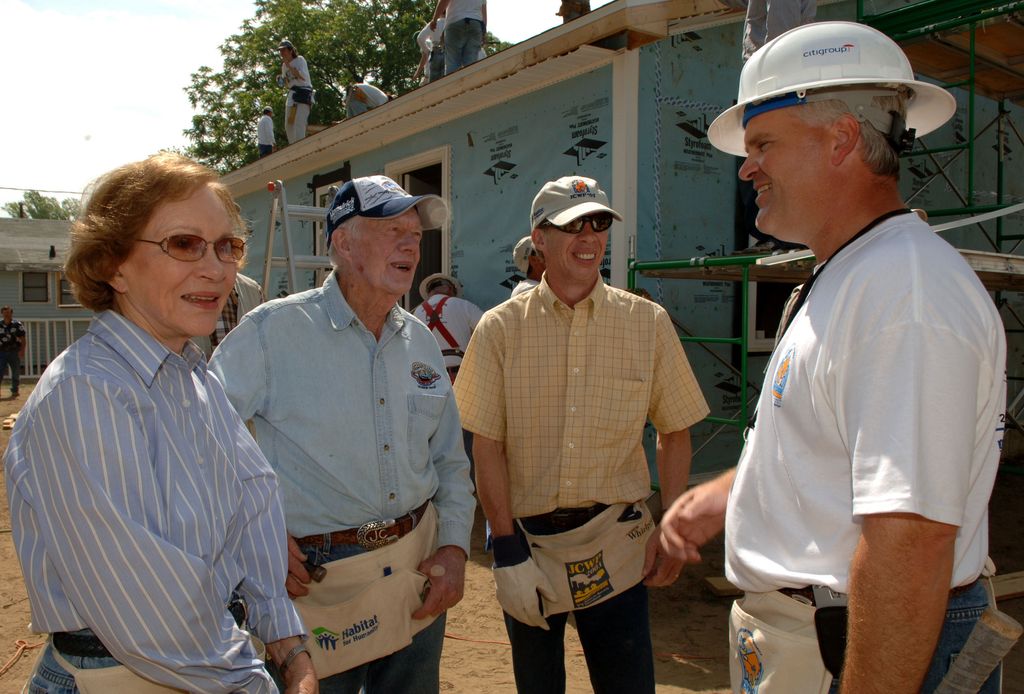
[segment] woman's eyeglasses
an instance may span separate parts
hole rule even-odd
[[[603,232],[608,230],[613,222],[613,215],[606,213],[600,213],[592,215],[585,215],[577,218],[563,225],[557,225],[546,220],[539,225],[542,228],[550,227],[569,234],[579,234],[582,230],[585,223],[589,221],[594,232]]]
[[[200,260],[204,257],[207,247],[212,244],[200,236],[189,234],[175,234],[167,237],[160,241],[154,241],[143,239],[136,239],[136,241],[158,245],[164,253],[177,260],[188,262],[195,262]],[[244,257],[246,240],[236,236],[227,236],[212,242],[215,254],[220,261],[227,263],[237,263]]]

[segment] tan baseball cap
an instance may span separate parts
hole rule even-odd
[[[438,272],[425,277],[421,282],[419,286],[419,292],[421,297],[424,301],[429,297],[429,292],[437,286],[441,282],[447,282],[454,288],[456,297],[461,297],[463,290],[461,282],[452,275],[442,272]]]
[[[610,213],[615,219],[622,221],[622,216],[608,205],[608,198],[595,179],[579,176],[567,176],[545,184],[535,198],[531,209],[530,222],[531,229],[536,227],[545,220],[559,226],[585,215],[600,212]]]
[[[514,248],[512,256],[514,265],[518,268],[520,272],[526,273],[529,268],[529,257],[537,253],[532,240],[531,236],[528,235],[519,240]]]

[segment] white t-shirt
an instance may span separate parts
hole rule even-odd
[[[863,515],[902,511],[959,527],[951,588],[978,576],[988,552],[987,506],[998,464],[1005,404],[1005,340],[1002,322],[990,296],[961,256],[912,213],[888,219],[832,258],[772,355],[758,404],[756,427],[748,436],[728,503],[726,530],[726,577],[741,589],[754,592],[817,584],[848,593],[849,566],[860,535]]]
[[[312,87],[306,59],[302,56],[298,56],[291,61],[291,67],[298,71],[300,77],[296,77],[290,69],[282,62],[282,73],[285,82],[285,86],[289,88],[293,86],[308,87]]]
[[[269,115],[265,114],[259,119],[257,133],[258,145],[275,145],[275,138],[273,128],[273,120]]]
[[[357,83],[350,88],[346,103],[351,99],[365,103],[370,108],[374,108],[388,102],[388,96],[378,88],[372,85],[364,83]]]
[[[510,298],[532,289],[539,284],[539,280],[528,279],[524,279],[517,284],[513,289],[511,293]]]
[[[439,45],[442,37],[445,24],[445,18],[439,18],[435,30],[431,32],[429,21],[421,30],[417,36],[417,43],[420,49],[421,53],[430,53],[435,46]]]
[[[464,352],[469,343],[472,332],[476,327],[483,314],[482,310],[470,301],[456,297],[449,297],[442,308],[440,320],[457,344],[459,349]],[[437,329],[431,329],[442,351],[454,348]],[[449,368],[460,365],[462,360],[460,356],[450,355],[444,355],[445,365]],[[412,313],[429,327],[430,323],[422,304]],[[433,308],[446,296],[438,294],[428,298],[426,302]]]
[[[483,8],[486,3],[484,0],[451,0],[446,10],[445,18],[449,24],[462,19],[475,19],[483,22]]]

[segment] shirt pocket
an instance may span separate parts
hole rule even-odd
[[[425,450],[429,450],[429,440],[437,430],[446,404],[447,396],[416,393],[407,395],[408,409],[408,439],[410,448],[417,449],[422,446]]]
[[[619,439],[623,433],[631,436],[645,425],[650,396],[650,382],[646,379],[610,378],[602,385],[610,406],[598,406],[595,421],[598,437],[604,443],[609,443]]]

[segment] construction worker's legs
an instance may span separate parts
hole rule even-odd
[[[474,19],[463,19],[446,26],[444,31],[445,51],[445,74],[449,74],[478,60],[484,37],[483,23]]]
[[[445,59],[444,50],[441,46],[431,51],[428,66],[429,81],[432,82],[444,76],[445,72]]]
[[[293,103],[290,92],[286,101],[285,124],[286,133],[289,143],[293,143],[306,137],[306,131],[310,110],[310,104],[299,104]]]
[[[12,395],[17,395],[19,390],[20,366],[20,358],[18,352],[0,352],[0,384],[1,386],[9,367],[11,376],[10,388]]]
[[[632,694],[653,694],[655,690],[653,652],[650,634],[647,588],[641,583],[597,605],[573,612],[577,630],[587,663],[592,687],[596,694],[614,694],[625,692]],[[518,692],[534,694],[563,694],[565,690],[564,637],[567,612],[546,617],[550,630],[520,623],[505,612],[504,616],[513,654],[513,668]]]

